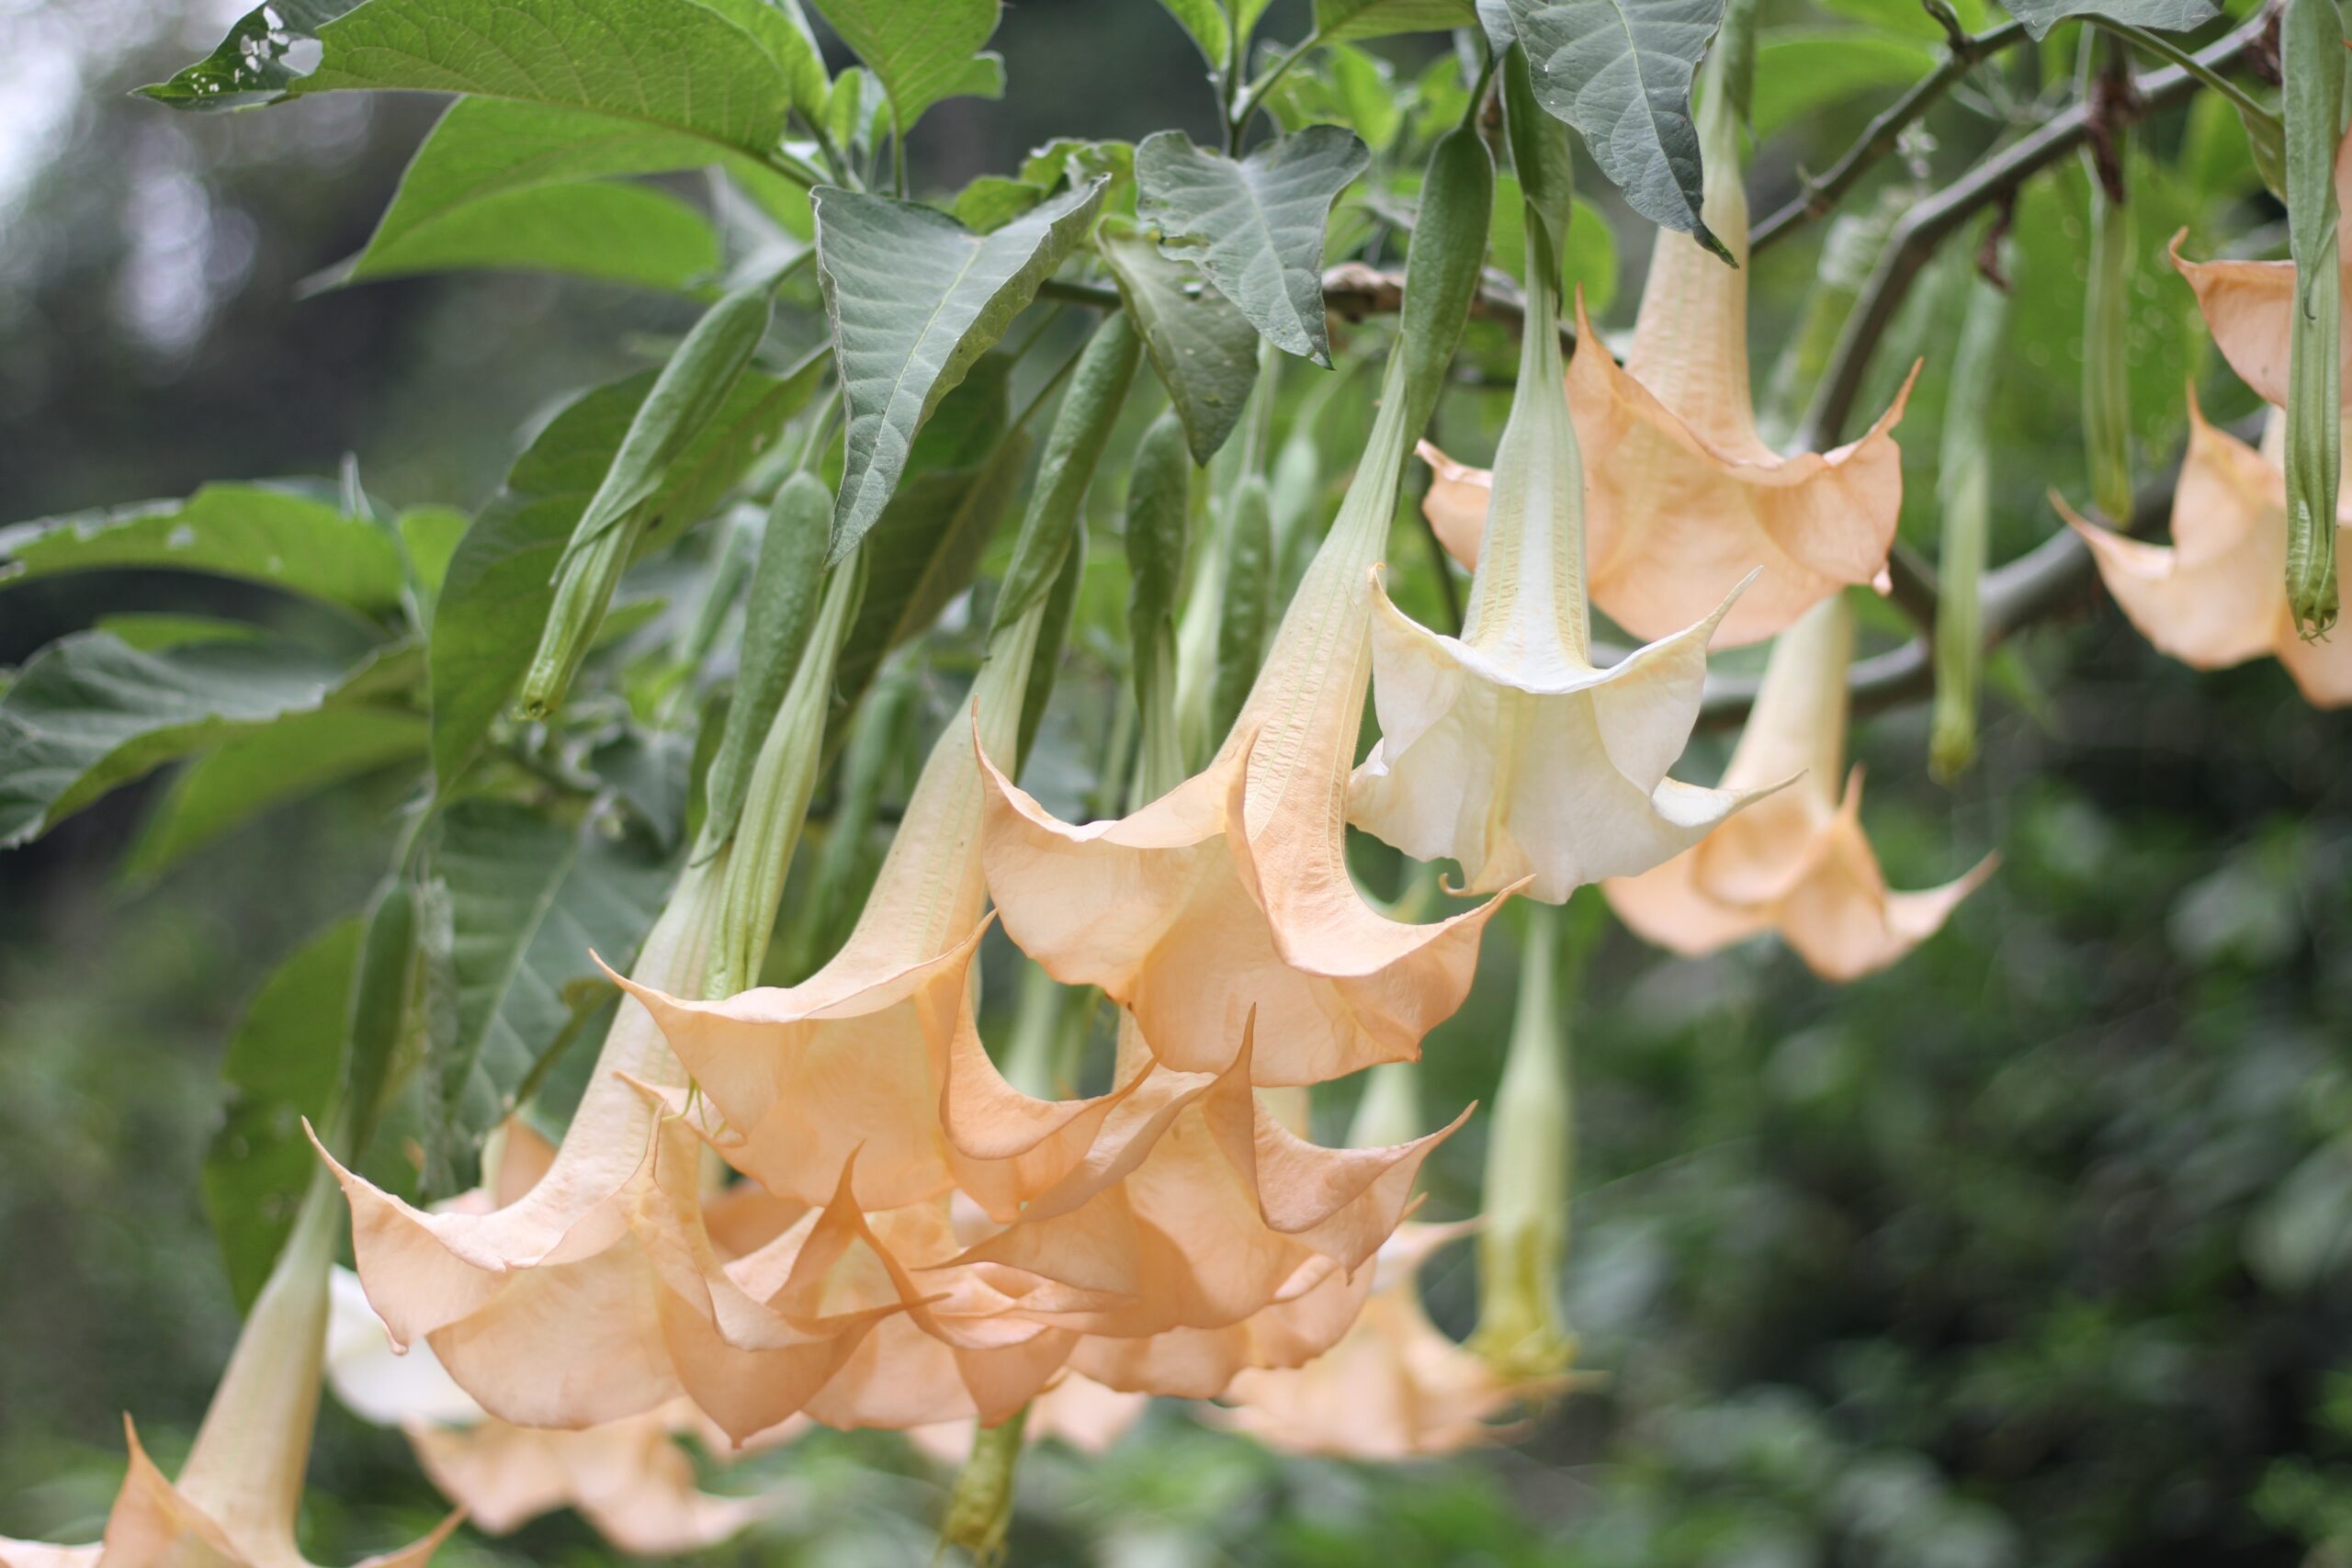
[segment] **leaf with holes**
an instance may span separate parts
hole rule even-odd
[[[264,485],[212,484],[182,502],[162,502],[0,527],[0,586],[80,570],[108,569],[156,569],[196,571],[267,583],[371,617],[385,615],[398,607],[401,581],[401,550],[387,532],[309,494]]]
[[[1106,180],[1048,200],[988,234],[976,234],[944,213],[892,198],[825,188],[817,197],[819,266],[848,417],[843,473],[835,507],[831,559],[839,561],[872,529],[896,491],[922,423],[1034,298],[1041,284],[1080,241],[1097,214]]]
[[[1695,69],[1721,22],[1725,0],[1508,0],[1509,17],[1528,55],[1536,98],[1545,111],[1578,130],[1601,173],[1620,187],[1636,211],[1667,228],[1688,233],[1728,261],[1728,254],[1702,220],[1702,154],[1690,104]]]
[[[1329,351],[1321,286],[1323,247],[1331,202],[1366,166],[1369,150],[1353,133],[1333,126],[1313,126],[1233,160],[1194,146],[1180,131],[1159,131],[1143,141],[1136,152],[1139,215],[1161,229],[1163,251],[1200,266],[1212,283],[1276,346],[1328,367]]]

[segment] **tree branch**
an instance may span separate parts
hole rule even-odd
[[[1981,162],[1972,172],[1909,209],[1899,220],[1836,346],[1798,444],[1803,450],[1825,450],[1839,443],[1873,352],[1934,249],[1978,211],[2005,198],[2032,175],[2060,160],[2087,139],[2091,119],[2089,104],[2077,104],[2022,140]],[[2185,98],[2202,85],[2196,75],[2174,67],[2141,79],[2139,113],[2151,115]],[[2259,44],[2268,23],[2258,16],[2195,57],[2208,70],[2223,70]]]
[[[1827,215],[1871,167],[1895,150],[1905,130],[1919,119],[1977,64],[2026,36],[2022,24],[2012,22],[1978,35],[1961,35],[1947,43],[1945,61],[1871,122],[1860,139],[1821,177],[1805,177],[1802,193],[1755,227],[1749,236],[1749,254],[1758,254],[1807,221]]]

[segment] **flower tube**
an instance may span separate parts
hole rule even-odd
[[[2258,451],[2207,422],[2191,396],[2189,441],[2174,496],[2170,547],[2129,537],[2099,526],[2056,502],[2068,525],[2090,546],[2103,581],[2133,626],[2160,651],[2197,669],[2224,669],[2267,654],[2281,662],[2308,703],[2322,708],[2352,705],[2352,640],[2305,641],[2296,629],[2283,580],[2287,543],[2282,416],[2272,411]],[[2340,537],[2352,514],[2340,497],[2336,521]]]
[[[2296,291],[2296,267],[2293,261],[2188,260],[2180,253],[2189,232],[2185,227],[2174,235],[2168,250],[2173,265],[2191,287],[2212,338],[2233,371],[2266,401],[2281,408],[2286,406]],[[2333,173],[2338,205],[2336,255],[2340,296],[2352,288],[2352,136],[2346,136],[2338,146]],[[2345,380],[2352,383],[2352,333],[2346,333],[2339,345]]]
[[[305,1194],[295,1225],[248,1316],[176,1481],[167,1480],[144,1451],[130,1416],[124,1419],[130,1462],[99,1544],[62,1547],[0,1540],[0,1562],[10,1568],[308,1568],[296,1538],[296,1525],[321,1386],[329,1308],[329,1275],[341,1234],[341,1205],[327,1172],[321,1170]],[[455,1512],[430,1534],[403,1550],[367,1560],[361,1568],[422,1568],[461,1517]]]
[[[1471,892],[1495,892],[1532,875],[1531,897],[1557,904],[1583,883],[1645,871],[1693,844],[1757,792],[1698,788],[1666,778],[1698,717],[1709,638],[1736,600],[1738,589],[1702,620],[1604,669],[1592,663],[1585,585],[1585,470],[1564,389],[1544,223],[1530,210],[1527,276],[1535,279],[1524,324],[1517,393],[1498,456],[1484,536],[1461,637],[1430,632],[1396,608],[1379,583],[1374,584],[1373,688],[1383,737],[1355,773],[1351,800],[1354,822],[1419,860],[1457,860]]]
[[[1716,613],[1726,646],[1770,637],[1844,584],[1869,582],[1883,567],[1901,506],[1900,455],[1890,431],[1900,417],[1909,385],[1862,438],[1826,453],[1781,456],[1762,440],[1754,412],[1747,343],[1747,200],[1742,184],[1738,123],[1723,77],[1732,51],[1719,41],[1710,54],[1697,118],[1703,148],[1703,220],[1738,263],[1729,266],[1685,233],[1658,232],[1630,349],[1623,368],[1603,349],[1578,294],[1575,312],[1579,351],[1567,367],[1566,389],[1578,439],[1590,459],[1586,493],[1591,601],[1629,633],[1645,640],[1667,638]],[[1466,566],[1476,567],[1492,477],[1438,456],[1425,510],[1441,538]],[[1726,612],[1717,607],[1759,568],[1760,575]]]
[[[1860,822],[1861,772],[1843,773],[1849,671],[1853,640],[1852,614],[1840,596],[1817,604],[1775,642],[1759,695],[1724,777],[1724,787],[1741,788],[1799,775],[1786,789],[1735,816],[1694,847],[1650,872],[1603,885],[1619,917],[1645,938],[1687,955],[1709,952],[1774,929],[1820,976],[1843,982],[1890,964],[1939,928],[1953,908],[1991,873],[1993,856],[1953,883],[1922,892],[1891,892]]]

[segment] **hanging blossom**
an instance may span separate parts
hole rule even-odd
[[[1373,626],[1374,695],[1383,737],[1355,773],[1351,802],[1355,823],[1420,861],[1456,860],[1471,892],[1495,892],[1532,875],[1531,897],[1557,904],[1584,883],[1645,871],[1696,842],[1756,792],[1696,788],[1664,776],[1689,739],[1702,694],[1707,641],[1736,600],[1738,589],[1702,620],[1604,669],[1592,664],[1585,589],[1584,470],[1565,391],[1551,288],[1537,285],[1522,333],[1518,390],[1501,442],[1462,637],[1432,633],[1398,610],[1375,580]],[[1528,276],[1540,279],[1549,271],[1542,222],[1530,212]]]
[[[1305,1085],[1418,1054],[1423,1034],[1459,1008],[1471,984],[1480,933],[1495,903],[1426,926],[1398,923],[1368,905],[1354,888],[1343,857],[1348,782],[1370,669],[1371,574],[1385,547],[1406,452],[1407,355],[1391,355],[1375,426],[1335,524],[1302,579],[1242,711],[1211,764],[1127,818],[1075,828],[1056,818],[994,765],[1001,749],[981,737],[987,813],[983,851],[989,886],[1012,939],[1061,982],[1099,987],[1132,1011],[1153,1055],[1182,1072],[1216,1072],[1228,1066],[1255,1012],[1254,1073],[1261,1085]]]
[[[1375,1148],[1325,1149],[1286,1126],[1251,1084],[1254,1041],[1248,1022],[1238,1049],[1217,1073],[1182,1073],[1157,1064],[1133,1015],[1123,1020],[1115,1077],[1139,1086],[1115,1111],[1102,1144],[1081,1169],[1031,1201],[1015,1222],[972,1247],[960,1261],[1000,1266],[1110,1299],[1114,1305],[1058,1314],[1056,1321],[1084,1337],[1071,1348],[1071,1368],[1115,1391],[1200,1398],[1217,1394],[1243,1369],[1295,1366],[1329,1348],[1349,1327],[1372,1283],[1368,1263],[1405,1215],[1421,1162],[1465,1117],[1437,1133]]]
[[[524,1427],[492,1417],[447,1374],[425,1344],[396,1354],[356,1274],[339,1268],[334,1271],[325,1368],[328,1384],[344,1405],[371,1423],[401,1430],[433,1483],[481,1531],[501,1536],[555,1508],[573,1507],[613,1546],[635,1555],[671,1556],[715,1545],[775,1508],[781,1498],[717,1496],[698,1491],[692,1461],[674,1438],[695,1433],[715,1450],[725,1441],[687,1399],[583,1430]],[[492,1186],[452,1199],[442,1211],[489,1213],[525,1195],[553,1162],[555,1148],[514,1119],[492,1139],[499,1152],[483,1162],[496,1175]],[[714,1230],[727,1227],[729,1193],[714,1200]]]
[[[1279,1449],[1376,1461],[1435,1456],[1507,1439],[1513,1430],[1496,1418],[1566,1386],[1555,1371],[1524,1376],[1458,1344],[1430,1322],[1419,1298],[1419,1273],[1428,1258],[1449,1242],[1481,1230],[1483,1221],[1441,1225],[1405,1224],[1380,1248],[1369,1296],[1354,1324],[1329,1351],[1296,1370],[1244,1370],[1223,1390],[1221,1421]],[[1413,1064],[1392,1064],[1374,1070],[1349,1136],[1358,1147],[1409,1137],[1420,1123]]]
[[[528,1190],[491,1211],[421,1211],[335,1165],[353,1213],[355,1254],[367,1295],[399,1348],[423,1339],[458,1384],[494,1416],[521,1426],[587,1427],[641,1414],[689,1396],[739,1439],[785,1422],[838,1370],[878,1320],[902,1310],[899,1303],[838,1306],[833,1277],[870,1256],[874,1244],[845,1180],[778,1237],[794,1266],[762,1273],[749,1289],[735,1278],[702,1220],[701,1146],[691,1129],[662,1104],[658,1086],[684,1086],[684,1076],[647,1011],[624,1000],[555,1157]],[[636,971],[644,981],[698,987],[707,968],[726,865],[725,855],[688,869],[645,942]]]
[[[1953,908],[1991,872],[1993,856],[1951,885],[1922,892],[1891,892],[1860,823],[1861,772],[1843,773],[1852,615],[1840,595],[1815,606],[1775,642],[1757,702],[1724,777],[1725,787],[1747,787],[1795,776],[1795,783],[1723,824],[1697,846],[1649,873],[1604,884],[1611,906],[1628,925],[1650,941],[1688,955],[1709,952],[1774,929],[1818,975],[1832,981],[1847,981],[1891,964],[1939,928]]]
[[[2307,641],[2299,635],[2284,586],[2288,535],[2285,503],[2284,414],[2271,411],[2258,450],[2208,423],[2191,395],[2189,442],[2173,501],[2169,547],[2128,537],[2094,524],[2056,502],[2064,519],[2089,546],[2105,584],[2133,625],[2159,650],[2197,669],[2221,669],[2267,655],[2278,659],[2308,702],[2322,708],[2352,705],[2352,638]],[[2338,500],[2339,550],[2352,549],[2352,510]]]
[[[2168,251],[2174,265],[2192,288],[2211,333],[2233,369],[2266,401],[2282,409],[2288,401],[2289,365],[2293,327],[2296,266],[2292,260],[2189,262],[2180,253],[2188,232],[2185,227],[2174,236]],[[2352,297],[2352,135],[2340,142],[2334,170],[2338,209],[2339,287]],[[2346,383],[2352,386],[2352,333],[2344,334],[2341,348]]]
[[[1575,312],[1579,351],[1566,374],[1577,436],[1591,459],[1586,488],[1590,598],[1616,623],[1641,639],[1668,638],[1703,618],[1720,615],[1719,636],[1730,646],[1770,637],[1844,584],[1870,582],[1883,569],[1901,506],[1900,453],[1890,433],[1901,415],[1910,383],[1861,439],[1829,452],[1782,457],[1762,440],[1754,413],[1747,341],[1747,200],[1742,184],[1739,130],[1718,63],[1729,51],[1714,50],[1698,118],[1703,147],[1703,220],[1739,264],[1730,266],[1684,232],[1659,231],[1624,367],[1604,351],[1578,292]],[[1424,448],[1437,475],[1423,507],[1440,538],[1466,568],[1478,565],[1493,478]],[[1752,572],[1761,574],[1726,612],[1718,608]]]
[[[321,1172],[305,1195],[290,1234],[242,1330],[177,1480],[167,1480],[144,1451],[130,1416],[124,1420],[130,1463],[99,1543],[66,1547],[0,1539],[0,1563],[8,1568],[309,1568],[296,1539],[296,1524],[320,1393],[329,1312],[329,1276],[341,1235],[340,1209],[332,1182]],[[454,1512],[428,1536],[403,1550],[366,1560],[361,1568],[423,1568],[462,1516]]]

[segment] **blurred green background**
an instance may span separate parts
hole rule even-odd
[[[1559,1565],[1563,1568],[1948,1568],[2352,1563],[2352,726],[2307,708],[2272,663],[2202,677],[2155,658],[2111,609],[2088,600],[1998,660],[1981,762],[1948,791],[1926,780],[1924,705],[1862,725],[1871,829],[1898,886],[1941,880],[1996,847],[2004,866],[1944,933],[1890,974],[1833,990],[1770,943],[1681,963],[1611,931],[1573,1010],[1581,1126],[1569,1305],[1595,1380],[1507,1448],[1396,1472],[1276,1458],[1167,1406],[1099,1462],[1045,1449],[1025,1468],[1014,1562]],[[261,115],[177,117],[124,96],[211,46],[239,7],[211,0],[0,0],[0,520],[186,492],[206,478],[334,473],[346,453],[389,499],[478,503],[549,399],[621,369],[683,319],[678,302],[534,276],[428,278],[303,296],[301,281],[359,247],[434,105],[339,97]],[[279,811],[147,886],[115,871],[147,788],[123,791],[0,867],[0,1534],[94,1539],[119,1473],[125,1409],[168,1466],[184,1446],[236,1326],[195,1175],[219,1111],[218,1055],[250,990],[287,952],[363,897],[383,863],[400,779]],[[1150,0],[1023,0],[1004,17],[1011,100],[946,104],[920,133],[926,184],[950,187],[1055,134],[1124,136],[1214,123],[1195,59]],[[2042,491],[2082,489],[2076,438],[2082,175],[2036,184],[2018,223],[2018,308],[2001,416],[1996,559],[2054,528]],[[2249,254],[2266,243],[2222,117],[2199,110],[2149,135],[2135,368],[2144,475],[2171,461],[2190,373],[2219,419],[2252,405],[2199,346],[2188,292],[2155,253],[2177,222]],[[923,1562],[945,1479],[894,1437],[814,1438],[713,1483],[784,1486],[791,1503],[773,1524],[709,1555],[747,1564]],[[402,1442],[328,1405],[314,1466],[306,1540],[325,1562],[396,1544],[437,1511]],[[1514,945],[1491,940],[1472,1003],[1429,1042],[1430,1112],[1492,1092],[1507,1030]],[[71,579],[0,596],[0,663],[108,608],[185,605],[184,584]],[[2006,120],[2031,123],[2032,62],[1936,117],[1870,193],[1962,167]],[[1931,546],[1937,355],[1950,345],[1936,285],[1880,371],[1930,358],[1908,422],[1906,533]],[[1883,95],[1827,98],[1768,141],[1751,177],[1760,213],[1849,141]],[[1768,383],[1824,259],[1822,224],[1757,267],[1757,373]],[[561,1515],[497,1542],[464,1534],[441,1561],[596,1563],[611,1554]],[[1434,1214],[1474,1208],[1482,1133],[1476,1122],[1433,1165]],[[1474,1315],[1467,1248],[1426,1276],[1432,1314],[1459,1333]],[[1465,393],[1441,418],[1450,442],[1481,456],[1503,400]],[[1646,241],[1611,207],[1627,274],[1610,319],[1628,321]],[[1903,24],[1906,0],[1824,4],[1826,15]],[[1049,724],[1041,769],[1074,766],[1080,726]],[[1379,48],[1408,74],[1438,40]],[[1275,6],[1270,37],[1303,31],[1295,1]],[[1719,737],[1684,772],[1709,778]]]

